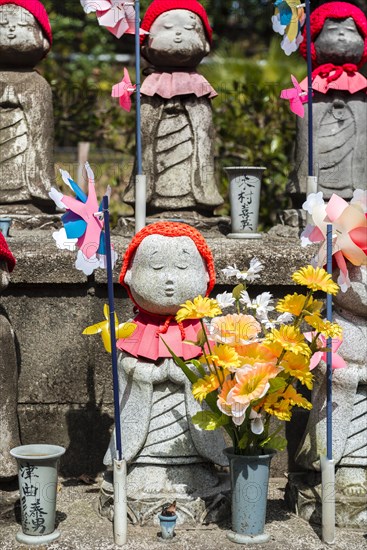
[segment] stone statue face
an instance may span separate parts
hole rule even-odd
[[[367,266],[355,266],[348,262],[347,263],[351,285],[345,293],[340,291],[334,298],[335,305],[353,314],[354,315],[366,318],[367,316]]]
[[[25,9],[17,5],[10,4],[0,5],[0,66],[15,67],[32,67],[43,58],[50,48],[50,44],[44,35],[40,26],[33,15]]]
[[[327,18],[325,22],[322,30],[315,41],[316,59],[319,65],[327,63],[341,64],[348,63],[353,63],[358,64],[361,59],[364,49],[364,41],[357,28],[353,18],[349,17],[345,19],[337,19]]]
[[[7,262],[3,260],[0,260],[0,293],[7,288],[8,285],[10,281],[10,276],[9,274]]]
[[[125,281],[129,286],[135,301],[140,307],[148,312],[165,315],[174,315],[182,303],[199,295],[205,295],[209,279],[205,263],[192,240],[188,237],[167,237],[159,235],[150,235],[144,239],[138,248],[131,265],[126,273]]]
[[[206,37],[202,22],[198,15],[190,11],[182,9],[171,10],[160,15],[154,22],[150,30],[150,34],[142,48],[142,55],[156,67],[186,67],[193,68],[197,66],[203,58],[210,51],[210,47]]]

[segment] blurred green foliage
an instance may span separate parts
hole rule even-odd
[[[254,165],[267,167],[263,180],[260,220],[261,228],[266,230],[275,223],[276,210],[286,207],[285,187],[290,168],[292,148],[295,134],[295,116],[290,112],[288,102],[279,99],[280,90],[290,86],[290,73],[301,79],[306,75],[305,63],[297,53],[287,58],[280,48],[280,37],[271,30],[271,18],[273,7],[271,0],[203,0],[214,29],[214,43],[212,53],[198,69],[220,94],[213,102],[213,113],[216,130],[216,167],[222,193],[226,194],[227,183],[223,167],[231,165]],[[128,180],[134,154],[134,108],[130,114],[122,111],[116,100],[111,98],[111,86],[122,79],[124,64],[116,61],[116,54],[130,54],[130,65],[133,64],[134,37],[125,35],[119,40],[98,24],[94,13],[86,16],[78,0],[44,0],[50,17],[54,40],[51,52],[38,68],[53,87],[56,145],[60,147],[76,147],[79,141],[92,142],[91,160],[103,167],[103,174],[99,174],[99,186],[109,184],[113,187],[112,206],[115,216],[126,214],[128,207],[124,207],[121,201],[122,191]],[[116,162],[101,157],[99,152],[107,148],[115,152],[121,160],[122,171],[115,166]],[[218,213],[228,213],[229,208],[227,202]],[[142,14],[150,1],[141,0]],[[135,81],[134,68],[129,66],[130,77]]]

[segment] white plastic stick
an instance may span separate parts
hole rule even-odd
[[[123,546],[127,541],[127,474],[126,461],[114,459],[114,473],[113,477],[114,489],[114,541],[116,545]]]
[[[306,191],[306,200],[310,194],[313,193],[317,193],[318,189],[318,180],[317,176],[308,176],[307,178]],[[306,218],[307,223],[312,223],[312,216],[307,211]]]
[[[136,233],[145,227],[146,221],[146,175],[136,175],[135,186],[135,231]]]
[[[335,463],[333,459],[329,459],[325,456],[320,457],[321,467],[322,498],[322,540],[327,544],[333,544],[335,541]]]

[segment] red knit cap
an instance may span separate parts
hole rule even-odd
[[[212,43],[212,32],[205,9],[200,3],[195,0],[155,0],[149,5],[141,24],[141,28],[146,31],[150,31],[150,29],[155,20],[162,14],[171,10],[182,9],[190,11],[196,14],[201,18],[207,38],[210,44]],[[147,35],[141,35],[141,44],[147,36]]]
[[[48,40],[52,45],[52,32],[48,15],[45,8],[42,3],[38,0],[0,0],[0,5],[10,4],[17,5],[25,9],[33,15],[40,25]]]
[[[205,261],[209,277],[208,288],[207,286],[206,297],[211,293],[215,283],[215,270],[213,257],[210,248],[201,233],[194,228],[183,223],[173,222],[158,222],[147,226],[138,232],[133,238],[124,255],[122,268],[120,274],[119,281],[127,290],[130,297],[134,302],[129,287],[124,281],[126,273],[130,265],[136,251],[138,247],[145,237],[152,235],[160,235],[168,237],[180,237],[185,236],[190,238],[195,244],[201,256]]]
[[[319,65],[316,60],[316,52],[314,42],[321,31],[327,18],[338,19],[344,19],[350,17],[352,17],[360,33],[364,40],[364,51],[361,59],[357,67],[361,67],[367,62],[367,19],[362,10],[356,6],[346,2],[329,2],[324,4],[323,4],[314,10],[310,17],[311,31],[311,51],[313,67],[315,68]],[[303,42],[300,44],[299,49],[302,56],[307,60],[306,24],[303,30]]]
[[[0,261],[4,259],[7,263],[9,272],[12,272],[15,266],[16,262],[16,260],[9,248],[6,240],[1,231],[0,232]]]

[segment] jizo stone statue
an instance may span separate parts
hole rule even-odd
[[[208,82],[195,71],[197,66],[210,50],[212,33],[204,7],[195,0],[155,0],[150,4],[140,26],[150,33],[142,38],[141,53],[150,65],[147,76],[141,88],[142,98],[142,128],[143,172],[147,177],[147,214],[155,214],[166,211],[188,210],[210,215],[223,201],[217,189],[214,171],[214,130],[212,118],[211,99],[217,95]],[[125,202],[134,204],[134,180],[132,179],[124,198]]]
[[[204,239],[198,231],[182,223],[160,222],[147,226],[134,237],[124,256],[120,280],[139,311],[133,322],[137,324],[136,332],[128,339],[118,341],[118,347],[121,351],[118,368],[120,381],[122,446],[124,456],[128,463],[128,502],[131,515],[140,523],[151,521],[158,507],[176,499],[179,514],[182,520],[195,523],[205,522],[209,513],[216,514],[223,503],[223,485],[219,482],[213,463],[223,465],[225,461],[222,451],[226,444],[220,433],[205,432],[191,422],[191,417],[202,408],[193,397],[187,378],[171,357],[164,341],[180,356],[186,360],[200,355],[200,347],[183,343],[185,339],[196,341],[201,326],[199,320],[188,320],[179,324],[173,319],[182,303],[200,294],[207,295],[213,287],[215,275],[212,255]],[[106,513],[106,501],[111,498],[111,486],[105,481],[102,487],[102,513]],[[115,454],[115,439],[113,436],[103,463],[111,467]],[[219,505],[212,507],[215,500]]]
[[[35,215],[41,212],[54,212],[54,207],[48,195],[54,177],[53,154],[53,116],[51,88],[44,78],[33,68],[48,53],[52,40],[51,28],[45,8],[38,0],[0,0],[0,142],[1,146],[0,165],[0,202],[2,213],[10,214]]]
[[[344,2],[328,2],[315,9],[311,15],[311,32],[313,72],[313,119],[314,175],[318,177],[318,191],[324,192],[324,198],[329,199],[334,192],[346,199],[351,198],[356,188],[365,188],[367,184],[367,165],[366,161],[367,141],[367,105],[366,101],[367,79],[357,71],[367,62],[367,20],[365,14],[354,5]],[[292,198],[294,207],[300,209],[305,198],[308,169],[308,108],[305,104],[305,118],[297,118],[297,129],[295,166],[288,189]],[[306,26],[304,32],[304,40],[300,47],[301,54],[306,58]],[[300,85],[307,92],[307,78]]]
[[[20,445],[18,419],[17,413],[18,383],[18,375],[16,354],[13,330],[9,321],[0,303],[0,482],[9,479],[17,474],[17,466],[15,461],[9,454],[10,449]],[[0,231],[0,293],[7,288],[10,278],[9,273],[14,269],[15,263],[15,259],[8,246],[6,241]]]

